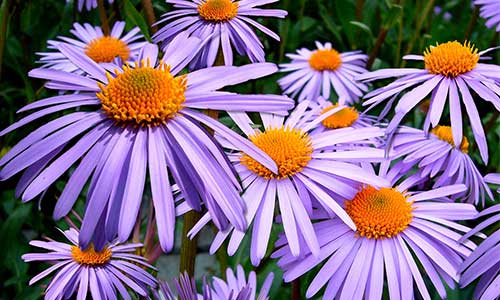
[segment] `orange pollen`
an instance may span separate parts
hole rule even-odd
[[[112,252],[110,248],[104,248],[101,252],[96,252],[92,243],[86,250],[82,250],[76,246],[71,246],[71,254],[74,261],[81,265],[94,266],[98,266],[103,265],[108,262],[111,258]]]
[[[102,36],[104,37],[97,38],[93,40],[86,46],[85,50],[85,54],[93,60],[98,63],[112,62],[116,57],[120,57],[124,61],[128,60],[130,54],[130,50],[126,43],[119,39],[113,37],[107,36]]]
[[[185,76],[174,77],[170,72],[170,67],[162,63],[158,68],[153,68],[141,61],[141,64],[136,63],[135,68],[130,66],[124,65],[121,73],[115,70],[117,76],[113,78],[108,72],[108,85],[99,84],[101,91],[97,95],[101,102],[103,110],[112,118],[118,122],[131,122],[137,125],[144,126],[165,124],[168,119],[174,118],[177,112],[181,110],[185,101],[185,94],[187,83]]]
[[[448,143],[454,147],[456,147],[456,146],[453,139],[452,128],[449,126],[444,126],[438,125],[431,130],[431,133],[435,135],[437,138]],[[464,153],[468,153],[468,149],[469,145],[468,139],[464,136],[462,139],[460,146],[460,150]]]
[[[306,133],[299,129],[291,128],[286,128],[282,126],[281,128],[268,128],[264,133],[259,132],[249,137],[252,142],[260,149],[270,156],[278,166],[278,174],[275,174],[255,160],[246,154],[243,154],[240,160],[243,165],[258,175],[267,179],[280,179],[292,176],[296,173],[301,171],[304,166],[311,160],[311,155],[313,151],[311,138]]]
[[[197,9],[199,14],[201,18],[207,21],[218,22],[225,22],[230,20],[237,16],[238,8],[238,2],[233,2],[230,0],[207,0],[198,5]]]
[[[392,188],[382,188],[378,190],[373,187],[369,186],[359,191],[352,200],[345,201],[345,209],[357,227],[357,234],[364,237],[377,239],[386,237],[388,238],[393,237],[407,228],[412,219],[412,203],[407,201],[406,195]]]
[[[327,128],[332,129],[343,128],[348,127],[355,123],[359,116],[358,111],[353,107],[345,107],[322,121],[323,126]],[[334,105],[331,105],[325,108],[321,111],[321,115],[333,109],[338,107],[338,103]]]
[[[424,51],[424,59],[425,67],[431,74],[440,74],[447,77],[455,77],[459,75],[470,71],[474,69],[479,59],[478,50],[468,42],[462,44],[456,41],[430,46],[428,49]]]
[[[326,71],[324,70],[332,71],[336,70],[342,64],[342,60],[339,52],[333,49],[325,49],[323,50],[317,50],[311,55],[309,59],[309,63],[312,69],[319,71]]]

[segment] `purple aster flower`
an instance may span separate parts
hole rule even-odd
[[[316,121],[321,116],[329,115],[320,122],[313,130],[320,132],[350,127],[355,128],[365,128],[374,126],[377,122],[377,117],[372,116],[359,111],[353,106],[348,105],[342,106],[337,103],[333,104],[332,102],[328,101],[319,96],[318,101],[310,102],[309,108],[303,115],[305,124]]]
[[[487,20],[485,25],[489,28],[494,28],[498,32],[500,32],[500,2],[496,0],[474,0],[474,5],[480,6],[480,16]]]
[[[233,65],[233,47],[239,55],[248,57],[251,62],[265,62],[265,55],[262,44],[251,27],[253,26],[278,41],[280,40],[279,36],[251,18],[256,17],[271,17],[284,18],[288,13],[283,10],[258,8],[258,6],[274,2],[277,0],[243,0],[239,1],[227,0],[166,0],[167,3],[172,3],[176,9],[163,15],[158,24],[166,22],[165,26],[158,31],[153,37],[154,43],[167,43],[183,31],[208,41],[201,51],[190,65],[191,69],[198,69],[214,65],[219,50],[221,48],[225,65]]]
[[[226,271],[226,281],[217,277],[213,277],[211,285],[204,279],[202,290],[203,290],[203,296],[198,293],[194,279],[190,278],[186,273],[182,275],[178,279],[174,281],[175,293],[166,282],[160,283],[160,291],[155,293],[157,300],[194,300],[198,299],[209,300],[269,300],[268,294],[274,277],[272,272],[268,274],[259,292],[257,286],[256,273],[253,271],[249,273],[248,280],[241,265],[238,265],[236,274],[229,267]]]
[[[288,75],[280,79],[278,82],[285,94],[289,94],[293,97],[298,96],[299,101],[306,99],[313,100],[317,99],[321,94],[326,100],[330,98],[332,86],[340,104],[356,102],[368,89],[366,85],[353,79],[357,76],[366,72],[365,66],[368,56],[358,51],[353,51],[341,53],[332,48],[331,42],[323,44],[316,42],[317,49],[312,51],[306,48],[298,49],[296,54],[286,54],[292,61],[288,63],[280,65],[280,71],[285,72],[293,72]]]
[[[106,239],[111,241],[117,233],[121,242],[127,240],[137,217],[148,172],[160,242],[163,250],[168,251],[173,247],[175,216],[174,200],[170,186],[170,175],[176,181],[192,209],[199,209],[203,201],[218,228],[225,229],[229,222],[242,231],[246,228],[244,214],[245,206],[239,194],[241,188],[233,169],[220,147],[202,124],[224,135],[235,147],[239,147],[273,171],[277,172],[277,167],[273,160],[251,143],[217,121],[195,109],[239,111],[273,111],[284,114],[293,106],[293,100],[283,96],[271,95],[246,95],[217,91],[222,87],[239,83],[275,72],[278,68],[273,64],[265,63],[234,67],[217,67],[204,69],[184,75],[176,75],[191,59],[200,43],[198,38],[179,35],[166,49],[162,60],[158,61],[158,47],[151,44],[144,47],[135,65],[125,65],[110,72],[70,46],[61,44],[57,48],[88,76],[41,68],[30,71],[29,76],[50,80],[45,87],[78,93],[47,98],[27,105],[20,111],[37,110],[2,131],[3,135],[45,115],[74,108],[78,110],[55,119],[35,130],[10,150],[0,161],[0,179],[5,180],[25,169],[17,188],[17,195],[27,202],[40,194],[79,160],[79,164],[71,175],[55,207],[54,216],[57,220],[68,213],[89,179],[86,208],[79,241],[83,248],[88,246],[99,224],[104,224]]]
[[[460,269],[462,275],[460,281],[462,287],[466,286],[475,280],[480,277],[480,279],[476,287],[474,295],[474,299],[485,300],[493,300],[498,299],[500,292],[500,230],[497,229],[479,245],[471,255],[465,260]],[[477,217],[478,218],[493,214],[492,216],[482,222],[475,228],[463,236],[463,240],[479,232],[489,226],[500,222],[500,203],[482,211]],[[490,174],[487,178],[495,184],[500,184],[500,178],[499,174]]]
[[[350,161],[383,160],[384,150],[371,147],[369,140],[383,135],[383,130],[377,127],[365,128],[346,128],[322,132],[312,130],[315,124],[311,121],[306,125],[301,117],[308,105],[308,101],[302,101],[286,120],[281,116],[261,113],[260,117],[263,123],[262,131],[257,127],[245,113],[231,114],[237,125],[252,142],[270,156],[278,166],[278,172],[273,172],[246,154],[245,150],[227,144],[221,135],[216,136],[226,148],[233,149],[228,155],[243,183],[245,190],[242,197],[246,204],[247,210],[245,215],[247,223],[253,222],[252,238],[250,250],[250,257],[253,264],[258,265],[266,253],[274,218],[275,207],[278,203],[282,223],[293,254],[297,256],[301,251],[301,241],[305,241],[304,245],[316,255],[319,251],[319,245],[310,218],[313,206],[321,207],[331,216],[336,215],[351,228],[355,229],[354,223],[337,202],[356,191],[356,183],[360,182],[377,186],[384,181]],[[231,226],[217,234],[211,246],[211,253],[215,252],[230,235],[228,253],[233,256],[246,233]],[[206,214],[193,228],[188,235],[193,236],[211,220],[210,214]],[[359,147],[353,147],[351,143],[359,143]],[[316,124],[322,121],[318,118]]]
[[[81,11],[85,8],[88,12],[89,11],[96,8],[97,6],[97,0],[77,0],[78,10]],[[113,0],[108,0],[108,3],[112,4],[113,2]],[[70,0],[65,1],[68,3],[72,1]]]
[[[401,127],[397,130],[391,143],[393,148],[391,152],[391,158],[395,159],[400,158],[404,158],[400,163],[410,166],[418,166],[418,173],[422,178],[426,178],[430,177],[436,179],[433,188],[456,184],[463,184],[468,188],[464,193],[456,194],[451,198],[456,199],[460,199],[477,205],[480,201],[484,207],[485,201],[485,193],[491,199],[493,199],[492,192],[481,174],[468,154],[469,143],[466,137],[463,137],[459,147],[455,147],[453,139],[451,127],[438,125],[427,134],[421,130],[408,127]]]
[[[48,52],[39,52],[38,55],[42,56],[39,62],[44,63],[43,67],[70,72],[83,72],[62,53],[58,49],[58,44],[66,44],[73,45],[76,50],[92,59],[95,62],[104,64],[113,62],[118,58],[120,62],[135,61],[146,43],[138,27],[136,27],[124,35],[125,22],[116,22],[113,27],[109,36],[105,36],[102,31],[101,27],[97,26],[94,27],[87,23],[82,25],[78,23],[73,24],[74,28],[70,31],[77,39],[61,36],[56,40],[48,40],[48,48],[56,51]]]
[[[147,263],[145,258],[132,253],[143,244],[119,244],[117,240],[107,245],[101,251],[96,251],[92,244],[83,250],[79,245],[79,231],[72,229],[61,231],[70,243],[57,242],[52,240],[46,241],[32,240],[30,245],[51,251],[47,253],[31,253],[23,255],[22,259],[26,262],[41,261],[53,263],[51,267],[31,279],[29,283],[31,285],[57,271],[47,288],[44,300],[58,300],[75,299],[80,300],[87,299],[87,294],[91,293],[92,299],[117,299],[118,294],[125,299],[131,299],[129,290],[141,296],[147,296],[149,288],[155,288],[157,284],[156,279],[145,270],[146,268],[156,269]]]
[[[452,203],[446,196],[465,191],[465,185],[454,185],[421,192],[411,192],[407,191],[419,178],[409,177],[398,184],[399,170],[389,169],[387,163],[382,163],[380,176],[390,181],[391,185],[386,186],[380,181],[381,188],[365,185],[348,197],[344,205],[347,212],[357,226],[355,231],[336,217],[318,222],[313,225],[320,244],[319,257],[307,252],[299,258],[293,256],[289,245],[284,235],[277,241],[277,246],[282,246],[271,257],[279,258],[278,265],[284,269],[284,280],[288,282],[303,275],[321,263],[325,261],[309,286],[305,296],[311,297],[326,285],[322,299],[376,300],[382,298],[385,281],[387,283],[389,300],[414,299],[414,285],[423,299],[431,299],[424,277],[428,277],[442,299],[446,298],[445,282],[451,289],[459,279],[457,273],[460,265],[476,246],[470,240],[458,241],[469,228],[459,224],[455,221],[473,219],[477,213],[473,205],[464,203]],[[324,219],[324,213],[320,212],[314,218]]]
[[[394,132],[403,117],[431,93],[430,108],[424,123],[424,129],[426,133],[432,128],[438,125],[442,116],[447,98],[449,100],[450,116],[454,145],[460,145],[462,138],[462,120],[461,101],[464,106],[483,160],[487,163],[488,157],[487,142],[478,112],[471,94],[471,90],[482,99],[493,103],[496,109],[500,110],[500,80],[500,66],[496,65],[479,63],[481,56],[491,49],[480,52],[468,43],[461,44],[455,41],[432,46],[421,55],[405,55],[403,59],[424,61],[425,69],[408,68],[396,69],[384,69],[360,75],[356,79],[369,81],[391,77],[401,77],[384,87],[374,90],[366,95],[364,105],[370,105],[374,106],[389,99],[387,106],[391,106],[399,94],[403,93],[395,108],[395,114],[387,129],[390,134]],[[413,87],[409,92],[405,91]]]

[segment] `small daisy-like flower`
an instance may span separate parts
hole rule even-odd
[[[356,225],[356,231],[337,218],[324,220],[314,224],[314,230],[320,242],[320,250],[318,258],[309,253],[297,258],[292,255],[290,247],[284,235],[277,241],[277,246],[282,246],[271,257],[280,257],[278,265],[285,270],[284,280],[288,282],[303,275],[321,263],[325,262],[310,284],[305,296],[311,297],[326,285],[323,299],[373,300],[382,299],[385,281],[387,283],[389,300],[415,299],[414,285],[423,299],[431,299],[424,277],[428,277],[442,299],[446,299],[446,290],[442,280],[452,289],[458,278],[457,272],[462,262],[476,246],[470,240],[460,241],[462,234],[470,229],[455,222],[474,218],[477,212],[472,204],[452,203],[446,196],[465,191],[465,185],[453,185],[422,192],[410,192],[406,190],[415,183],[415,178],[410,177],[397,184],[395,182],[399,176],[397,170],[389,169],[386,173],[382,171],[380,175],[390,181],[391,185],[386,186],[380,181],[381,188],[365,185],[345,201],[345,209]],[[387,170],[388,164],[384,164],[380,169]],[[316,217],[322,219],[324,214],[320,212]]]
[[[76,0],[77,2],[78,10],[81,11],[85,8],[88,12],[89,11],[96,8],[98,4],[97,5],[97,0]],[[114,0],[108,0],[108,3],[112,4]],[[67,0],[67,2],[70,2],[72,0]]]
[[[474,299],[479,300],[493,300],[498,299],[500,292],[500,230],[497,229],[479,245],[475,251],[465,260],[460,269],[462,275],[460,281],[462,287],[467,286],[475,280],[480,277],[480,279],[476,287],[474,295]],[[494,224],[500,223],[500,204],[485,209],[476,217],[478,218],[494,214],[482,222],[475,228],[466,234],[463,239],[467,238]],[[500,184],[500,174],[490,174],[487,178],[491,183]]]
[[[276,198],[286,236],[290,242],[291,252],[297,256],[301,253],[300,241],[305,241],[305,246],[315,254],[319,252],[319,245],[310,218],[313,206],[321,207],[330,215],[337,215],[351,228],[355,229],[354,223],[337,202],[354,192],[356,184],[360,182],[378,186],[381,179],[350,161],[382,160],[384,155],[384,150],[370,147],[369,140],[383,135],[383,130],[376,127],[355,129],[347,128],[323,132],[316,132],[312,130],[314,123],[305,124],[302,116],[308,105],[308,101],[301,102],[286,120],[280,116],[268,114],[260,114],[264,126],[263,130],[259,130],[246,114],[239,114],[233,117],[237,125],[252,142],[271,157],[278,166],[278,172],[274,172],[246,154],[244,150],[227,145],[222,136],[217,137],[226,148],[233,149],[228,155],[243,183],[245,190],[242,196],[247,206],[246,221],[250,224],[253,220],[253,226],[250,257],[253,264],[258,265],[266,253],[274,218]],[[210,250],[212,254],[219,248],[224,240],[230,236],[228,250],[230,256],[235,253],[246,233],[231,226],[227,229],[218,233],[215,238]],[[207,213],[188,235],[193,236],[211,219]],[[368,144],[354,149],[344,147],[353,143],[363,143]]]
[[[489,28],[494,28],[495,31],[500,32],[500,2],[496,0],[474,0],[474,5],[480,6],[480,16],[487,20],[485,25]]]
[[[308,49],[304,48],[297,50],[297,54],[286,54],[292,61],[288,63],[280,65],[280,71],[285,72],[293,72],[288,75],[281,78],[278,82],[285,94],[288,94],[295,98],[298,95],[298,100],[301,101],[305,99],[316,100],[320,95],[326,99],[330,98],[332,86],[340,104],[356,102],[368,89],[366,85],[355,80],[355,77],[366,72],[365,66],[368,56],[358,51],[353,51],[341,53],[332,48],[331,42],[323,44],[316,42],[317,49],[312,51]]]
[[[447,100],[449,100],[450,118],[453,134],[454,145],[460,145],[462,140],[462,118],[461,101],[465,109],[483,160],[487,163],[488,157],[487,142],[478,112],[471,94],[471,90],[477,94],[481,99],[491,102],[500,111],[500,84],[496,80],[500,79],[500,66],[496,65],[479,63],[481,56],[491,49],[480,52],[469,43],[462,44],[456,41],[431,46],[423,55],[406,55],[403,59],[424,61],[425,69],[406,68],[398,69],[384,69],[360,75],[356,79],[369,81],[391,77],[401,77],[384,87],[374,90],[366,95],[364,105],[376,105],[389,99],[387,107],[396,101],[400,93],[404,93],[395,107],[395,114],[387,129],[389,133],[393,133],[405,115],[415,107],[431,92],[430,105],[424,124],[424,129],[427,134],[431,127],[438,126]],[[413,86],[412,91],[404,92]]]
[[[250,272],[247,279],[245,272],[242,266],[238,264],[236,273],[231,269],[227,267],[226,274],[227,281],[214,276],[211,284],[204,279],[202,290],[204,295],[197,292],[195,281],[186,274],[181,275],[174,283],[175,291],[165,282],[160,283],[160,290],[155,293],[157,300],[192,300],[196,299],[211,300],[269,300],[268,294],[274,277],[272,272],[268,274],[260,290],[257,289],[257,280],[255,271]]]
[[[59,117],[35,130],[7,153],[0,161],[0,179],[5,180],[26,169],[17,187],[17,195],[22,195],[23,201],[29,201],[41,193],[77,162],[81,161],[70,177],[55,207],[54,216],[57,220],[69,212],[86,183],[90,179],[85,213],[79,239],[83,248],[89,245],[99,222],[104,222],[107,241],[118,235],[121,242],[127,240],[132,230],[139,210],[148,173],[157,223],[159,239],[163,250],[168,251],[173,247],[175,216],[174,201],[169,181],[174,178],[192,209],[199,209],[203,201],[219,229],[225,229],[229,222],[241,230],[245,229],[244,204],[239,194],[241,188],[229,161],[202,124],[218,132],[267,167],[276,172],[277,168],[273,160],[250,142],[215,120],[195,109],[249,111],[275,111],[285,114],[293,105],[293,100],[283,96],[271,95],[245,95],[216,91],[223,87],[267,75],[278,70],[274,64],[265,63],[236,67],[223,67],[209,68],[183,75],[176,75],[191,59],[200,42],[197,38],[179,35],[166,50],[163,60],[158,61],[158,47],[150,44],[145,47],[134,66],[126,65],[110,73],[71,46],[59,44],[59,50],[84,71],[86,76],[42,68],[31,71],[29,76],[50,80],[45,86],[49,88],[78,93],[47,98],[28,105],[20,111],[39,109],[1,132],[3,135],[45,115],[74,108],[79,110]]]
[[[87,56],[95,62],[101,64],[111,63],[118,59],[122,62],[135,61],[146,43],[138,27],[134,28],[124,35],[125,22],[116,22],[113,27],[109,36],[105,36],[102,31],[101,27],[97,26],[94,27],[87,23],[82,25],[78,23],[73,24],[74,28],[70,31],[77,39],[61,36],[56,40],[48,40],[48,48],[56,51],[48,52],[42,52],[36,53],[42,57],[39,62],[44,63],[43,67],[70,72],[81,72],[83,71],[74,64],[62,53],[58,49],[58,44],[68,44],[74,46],[76,50]]]
[[[47,253],[31,253],[23,255],[22,259],[26,262],[39,261],[54,263],[51,267],[31,279],[29,283],[31,285],[57,271],[47,288],[44,300],[88,299],[89,292],[93,299],[101,299],[106,300],[119,299],[118,294],[125,299],[131,299],[129,290],[141,296],[147,296],[149,288],[155,288],[157,284],[156,279],[147,272],[147,268],[156,269],[147,263],[144,257],[133,254],[143,244],[119,244],[116,240],[97,251],[92,244],[85,248],[80,248],[78,242],[78,230],[70,229],[65,231],[61,231],[70,243],[57,242],[52,240],[46,241],[31,240],[30,245],[51,251]]]
[[[319,97],[317,102],[310,102],[309,109],[304,113],[303,117],[306,125],[309,122],[315,122],[319,117],[323,118],[314,130],[320,132],[344,128],[365,128],[374,126],[377,121],[377,117],[368,115],[349,105],[343,106],[338,103],[333,104],[332,102],[328,101],[321,97]]]
[[[167,43],[180,33],[185,31],[206,41],[205,45],[191,64],[191,69],[198,69],[214,65],[219,49],[221,49],[225,65],[233,65],[233,47],[239,55],[248,57],[251,62],[265,62],[265,55],[262,44],[251,27],[256,28],[278,41],[280,40],[279,36],[251,18],[256,17],[272,17],[283,18],[287,15],[287,11],[276,9],[264,9],[256,7],[277,1],[275,0],[263,0],[259,1],[249,0],[167,0],[166,3],[172,3],[176,9],[163,15],[162,19],[157,23],[167,23],[153,37],[154,43]]]
[[[468,154],[469,143],[466,137],[463,137],[459,147],[455,146],[452,134],[452,127],[439,125],[430,131],[430,134],[426,135],[424,131],[408,127],[401,127],[397,130],[391,143],[393,148],[390,156],[394,159],[400,158],[404,158],[401,163],[410,166],[418,166],[418,172],[422,178],[430,177],[435,179],[434,188],[461,183],[468,187],[464,193],[454,195],[453,198],[457,198],[477,205],[480,201],[484,207],[486,193],[490,199],[494,199],[491,191],[480,172]]]

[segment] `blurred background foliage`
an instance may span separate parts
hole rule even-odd
[[[337,50],[343,51],[358,49],[369,54],[373,62],[372,69],[387,67],[401,67],[405,65],[400,57],[410,53],[421,54],[429,45],[450,40],[469,40],[482,50],[499,44],[498,33],[487,29],[470,0],[402,0],[398,1],[370,0],[282,0],[270,6],[287,10],[289,14],[285,20],[264,19],[258,20],[281,35],[281,43],[262,36],[269,61],[280,63],[289,61],[284,55],[302,47],[313,48],[316,40],[324,42],[330,41]],[[46,41],[60,35],[68,36],[73,22],[86,22],[96,25],[100,24],[97,10],[78,12],[73,3],[62,0],[1,0],[0,12],[0,128],[4,128],[21,117],[16,111],[28,103],[55,93],[44,89],[42,81],[28,78],[28,71],[38,66],[36,52],[46,50]],[[37,201],[25,204],[16,198],[14,190],[19,176],[0,183],[0,241],[2,245],[2,259],[0,263],[0,299],[40,299],[42,290],[40,286],[28,286],[28,280],[47,266],[22,263],[21,255],[31,250],[28,244],[29,240],[46,236],[58,239],[62,238],[55,228],[68,226],[61,222],[57,223],[51,219],[52,209],[67,177],[51,188]],[[499,142],[500,130],[497,113],[485,101],[477,103],[489,141],[490,161],[488,166],[481,165],[476,147],[470,152],[483,174],[499,171],[500,159]],[[146,19],[139,0],[116,0],[107,10],[110,21],[125,19],[128,29],[138,25],[145,36],[149,37]],[[198,258],[198,278],[207,273],[222,276],[220,266],[242,264],[248,272],[252,269],[248,256],[249,242],[247,238],[236,255],[229,258],[221,251],[213,258]],[[281,273],[272,260],[266,259],[256,270],[259,280],[263,280],[269,271],[275,272],[275,279],[270,299],[290,299],[291,286],[281,282]],[[276,81],[281,74],[271,76],[235,87],[237,91],[248,93],[281,93]],[[158,262],[160,277],[171,278],[178,270],[178,246],[172,255],[163,255]],[[34,128],[33,124],[0,138],[0,156]],[[462,290],[449,291],[448,299],[471,299],[472,286]],[[153,0],[157,18],[172,8],[162,0]],[[406,124],[419,127],[423,121],[421,110],[416,110],[412,117],[406,119]],[[205,257],[213,233],[206,230],[206,245],[200,240],[199,251]],[[303,293],[310,279],[307,274],[300,280]],[[499,63],[499,51],[491,53],[492,63]],[[75,209],[81,214],[83,209],[83,197]],[[249,63],[246,59],[239,58],[236,64]],[[281,229],[275,226],[273,233],[274,239]],[[465,123],[466,133],[471,136],[470,127]],[[230,122],[227,118],[222,117],[222,122]],[[440,299],[435,292],[434,299]]]

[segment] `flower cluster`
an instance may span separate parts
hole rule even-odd
[[[500,112],[500,66],[487,61],[486,53],[495,48],[480,51],[470,42],[449,41],[430,46],[420,55],[406,55],[402,59],[414,61],[419,68],[384,68],[369,72],[373,58],[358,50],[342,52],[329,43],[316,42],[316,50],[302,48],[286,56],[292,61],[278,65],[267,62],[264,44],[253,28],[278,41],[281,37],[259,22],[268,17],[285,18],[287,11],[260,7],[276,0],[167,0],[173,7],[153,27],[152,43],[146,42],[148,34],[117,20],[110,30],[84,23],[73,23],[72,37],[62,36],[47,42],[48,52],[39,52],[41,66],[30,71],[28,77],[45,80],[44,86],[57,94],[31,103],[18,110],[27,114],[0,132],[1,136],[48,118],[0,158],[0,181],[18,178],[15,194],[25,202],[35,200],[57,184],[53,219],[68,219],[71,229],[60,231],[71,243],[32,240],[30,245],[50,252],[23,254],[23,261],[46,261],[53,265],[32,279],[30,285],[52,275],[44,296],[46,300],[87,299],[128,299],[153,296],[160,300],[268,300],[274,275],[269,273],[258,291],[257,275],[253,270],[247,277],[242,266],[226,270],[226,278],[205,279],[199,291],[191,273],[182,273],[172,286],[153,277],[154,263],[160,252],[174,251],[177,217],[195,211],[200,217],[182,234],[186,244],[212,223],[216,232],[209,249],[211,255],[219,251],[247,255],[253,267],[262,266],[264,260],[275,259],[286,283],[311,273],[305,297],[310,298],[322,292],[322,299],[406,299],[431,299],[434,291],[444,300],[457,283],[464,287],[479,278],[475,299],[492,300],[500,296],[500,230],[488,236],[479,232],[500,221],[500,205],[489,206],[495,197],[488,184],[500,184],[500,174],[483,175],[475,157],[488,164],[488,142],[476,102],[484,101]],[[283,95],[228,91],[228,87],[255,80],[279,72],[288,73],[277,81]],[[475,0],[488,27],[500,28],[500,7],[496,1]],[[403,124],[406,117],[423,101],[428,101],[420,130]],[[80,230],[71,222],[70,213],[83,207]],[[77,1],[77,10],[97,8],[98,1]],[[463,223],[489,216],[473,229]],[[142,236],[143,212],[147,211],[147,232]],[[251,63],[236,66],[239,55]],[[377,115],[370,114],[380,104],[385,105]],[[282,230],[274,244],[273,231]],[[384,78],[384,84],[373,83]]]

